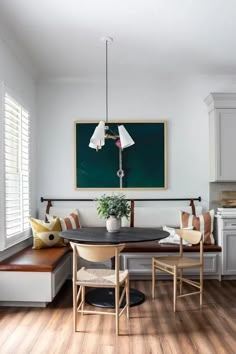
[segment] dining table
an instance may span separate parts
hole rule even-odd
[[[105,227],[87,227],[85,228],[73,229],[60,232],[58,235],[69,241],[84,244],[91,244],[95,245],[108,244],[123,244],[154,241],[157,241],[170,235],[168,232],[158,228],[136,227],[121,227],[120,231],[114,233],[108,232]],[[95,306],[105,308],[115,308],[115,300],[114,289],[104,288],[96,288],[86,292],[86,303]],[[145,299],[144,293],[134,288],[130,288],[130,306],[135,306],[141,304]],[[111,260],[111,269],[114,269],[114,257]],[[122,305],[120,306],[125,306],[125,299]]]

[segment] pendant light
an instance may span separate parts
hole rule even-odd
[[[90,140],[89,147],[94,149],[99,150],[105,145],[105,139],[111,139],[116,140],[116,145],[121,147],[123,149],[131,146],[135,143],[123,125],[119,125],[118,128],[119,135],[114,135],[113,133],[109,133],[108,118],[108,45],[113,42],[113,38],[109,37],[103,37],[101,40],[105,42],[106,58],[106,63],[105,61],[106,69],[106,73],[105,77],[106,85],[106,96],[105,100],[106,106],[106,117],[105,121],[100,121],[94,131],[92,136]]]

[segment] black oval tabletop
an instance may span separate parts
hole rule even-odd
[[[151,228],[127,227],[122,227],[119,232],[113,233],[108,232],[105,227],[89,227],[87,228],[83,228],[71,230],[63,231],[59,233],[59,237],[60,236],[71,241],[81,243],[104,244],[117,244],[124,243],[141,242],[152,241],[162,239],[170,235],[169,233],[160,229]]]

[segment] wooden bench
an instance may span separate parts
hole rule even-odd
[[[20,306],[36,306],[45,307],[47,303],[52,301],[55,296],[71,273],[71,262],[70,249],[69,247],[34,250],[30,247],[29,247],[0,262],[0,305],[5,306],[11,305]]]
[[[151,279],[151,261],[153,256],[159,257],[162,256],[166,256],[170,254],[177,255],[179,251],[179,245],[163,244],[159,244],[158,241],[151,241],[153,242],[139,243],[133,243],[127,244],[122,252],[121,257],[121,265],[122,269],[128,269],[132,279]],[[221,281],[221,269],[220,265],[221,253],[221,247],[217,245],[204,245],[204,278],[216,278]],[[199,246],[198,245],[194,246],[183,246],[184,253],[191,253],[191,258],[195,258],[199,257]],[[195,269],[189,269],[186,274],[194,277],[198,277],[199,275]],[[158,277],[166,277],[166,274],[160,273]]]
[[[24,306],[45,307],[48,303],[52,301],[64,283],[71,275],[71,269],[72,253],[69,247],[59,248],[52,248],[36,250],[29,247],[0,262],[0,306]],[[151,275],[151,262],[152,256],[158,256],[178,253],[178,246],[159,244],[157,240],[152,242],[138,243],[131,243],[126,245],[121,255],[121,268],[129,270],[132,279],[148,279]],[[217,245],[204,245],[204,254],[205,278],[216,278],[220,279],[220,263],[221,247]],[[194,246],[190,247],[184,246],[184,252],[190,253],[193,258],[198,256],[199,246]],[[190,273],[190,276],[198,274]]]

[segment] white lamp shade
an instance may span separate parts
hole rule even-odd
[[[135,145],[135,143],[123,125],[119,125],[121,126],[118,126],[119,136],[122,150],[123,149],[133,145],[134,143]]]
[[[100,121],[98,125],[95,129],[93,134],[90,140],[89,148],[90,147],[96,149],[104,145],[105,143],[105,123],[104,121]]]
[[[97,146],[90,142],[89,145],[90,148],[98,150],[102,148],[102,146],[97,145],[99,146]]]

